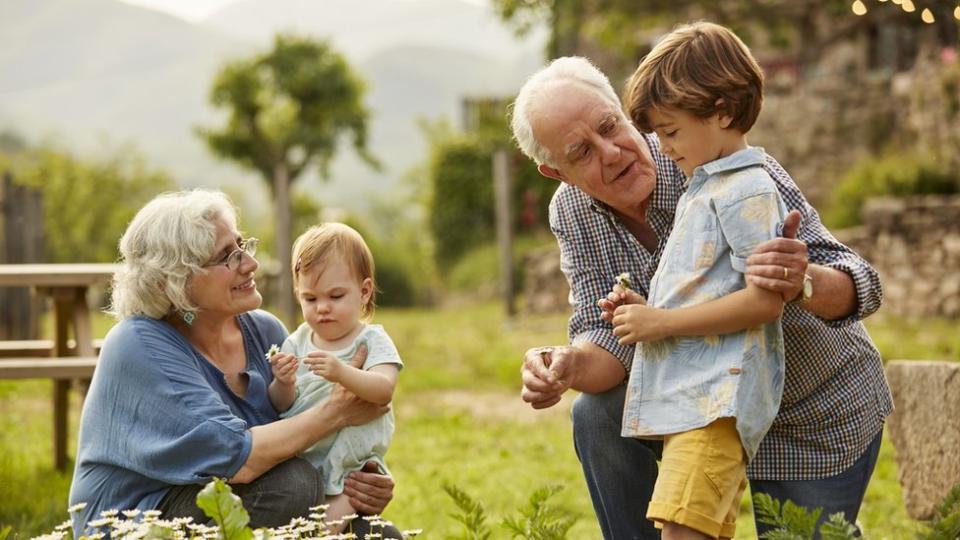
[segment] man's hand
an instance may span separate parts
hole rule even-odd
[[[296,373],[298,366],[298,360],[295,355],[288,353],[276,353],[269,360],[275,381],[286,386],[294,385],[296,379]]]
[[[615,310],[621,305],[636,304],[645,304],[646,302],[643,296],[631,289],[625,288],[618,284],[616,284],[608,295],[597,302],[601,310],[601,318],[608,322],[612,322]]]
[[[360,513],[371,515],[380,515],[393,497],[394,482],[391,477],[379,473],[376,463],[367,461],[362,471],[356,471],[349,474],[344,483],[344,493],[348,496],[351,506]]]
[[[340,382],[342,376],[344,365],[338,358],[326,351],[312,351],[303,360],[305,365],[309,368],[312,373],[323,377],[329,381],[334,382]]]
[[[657,341],[669,336],[664,321],[666,310],[650,307],[643,304],[622,305],[615,310],[612,321],[614,334],[619,338],[618,340],[621,345],[630,345],[639,342]]]
[[[785,302],[792,301],[800,294],[808,264],[808,255],[806,243],[796,239],[800,223],[800,212],[793,209],[784,219],[783,237],[770,240],[760,244],[747,259],[746,278],[748,282],[767,290],[780,293]]]
[[[564,392],[571,386],[573,379],[576,350],[571,347],[558,346],[556,347],[541,347],[530,349],[525,354],[521,371],[523,386],[521,393],[521,398],[535,409],[541,409],[551,407],[559,402]]]

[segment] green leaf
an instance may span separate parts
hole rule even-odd
[[[490,538],[491,532],[487,524],[485,510],[481,502],[473,500],[468,494],[453,484],[443,483],[442,488],[454,501],[461,512],[449,514],[456,520],[464,525],[464,531],[459,540],[485,540]]]
[[[823,540],[847,540],[857,538],[857,528],[844,518],[844,514],[839,512],[830,515],[827,521],[820,526],[820,538]]]
[[[205,486],[197,496],[197,505],[205,514],[220,526],[220,537],[226,540],[250,540],[254,537],[252,530],[247,526],[249,522],[249,516],[239,497],[233,494],[231,489],[225,480],[217,478]]]
[[[0,530],[0,540],[5,540],[12,530],[12,526],[8,526],[1,529]]]

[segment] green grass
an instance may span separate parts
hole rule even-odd
[[[568,537],[572,539],[594,539],[600,536],[572,445],[568,414],[570,399],[547,411],[534,412],[519,401],[519,363],[522,352],[530,346],[565,342],[565,314],[505,320],[500,306],[484,304],[459,306],[438,310],[379,310],[374,321],[386,326],[406,361],[396,398],[397,432],[387,459],[397,479],[395,498],[385,515],[403,528],[424,528],[428,538],[443,538],[458,534],[462,527],[450,516],[457,509],[441,487],[445,481],[454,484],[485,506],[495,538],[509,537],[498,523],[517,512],[536,488],[557,483],[565,487],[549,501],[580,517]],[[13,526],[15,538],[25,538],[48,531],[64,520],[70,474],[52,471],[50,389],[49,381],[0,381],[0,527]],[[871,332],[886,358],[959,359],[960,341],[949,322],[943,321],[912,323],[877,316],[869,321]],[[917,525],[905,515],[891,442],[884,438],[878,465],[870,484],[860,518],[870,538],[910,538]],[[744,499],[736,538],[755,537],[748,498]],[[103,336],[111,320],[99,316],[94,321],[95,334]],[[72,397],[71,422],[75,427],[79,408],[77,395]],[[75,437],[68,448],[75,448]]]

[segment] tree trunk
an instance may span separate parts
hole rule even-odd
[[[275,164],[273,177],[275,201],[275,205],[277,256],[280,261],[280,270],[276,280],[275,296],[277,303],[277,315],[287,326],[289,330],[293,330],[297,320],[296,306],[293,295],[291,271],[291,256],[292,250],[291,229],[292,225],[290,195],[289,171],[285,160]]]

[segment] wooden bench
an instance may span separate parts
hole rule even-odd
[[[45,378],[56,380],[91,379],[98,357],[23,357],[21,358],[6,358],[0,359],[0,379],[22,379]]]
[[[98,357],[73,357],[28,357],[0,358],[0,379],[30,379],[47,378],[53,380],[54,459],[57,468],[62,470],[65,463],[69,424],[68,420],[69,404],[69,390],[71,381],[76,379],[87,381],[92,377]]]
[[[0,359],[15,357],[48,357],[55,356],[54,347],[55,345],[53,340],[39,339],[41,340],[12,340],[0,341]],[[68,353],[72,355],[76,355],[76,344],[75,340],[71,339],[67,342]],[[94,339],[92,345],[95,353],[99,354],[102,345],[103,339]]]

